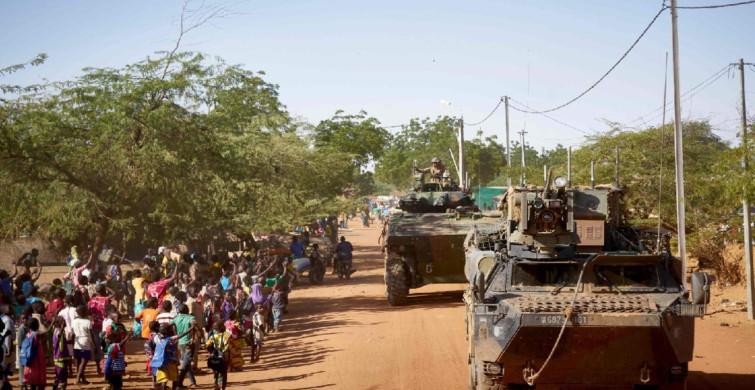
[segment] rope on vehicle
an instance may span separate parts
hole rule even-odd
[[[565,319],[563,323],[558,336],[547,358],[539,370],[535,373],[531,375],[527,375],[530,371],[526,367],[523,371],[523,377],[529,386],[534,386],[536,380],[546,367],[553,356],[559,344],[568,322],[569,322],[574,311],[574,306],[582,284],[583,275],[587,266],[597,255],[592,255],[583,263],[572,300],[569,306],[567,306],[564,310]]]

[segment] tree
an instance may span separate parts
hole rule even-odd
[[[54,93],[26,94],[0,105],[0,184],[9,201],[0,206],[0,216],[7,236],[19,231],[56,229],[52,232],[68,240],[93,230],[97,252],[109,232],[145,240],[159,240],[211,235],[221,231],[248,231],[252,224],[271,229],[285,229],[309,203],[331,201],[344,185],[341,167],[348,166],[348,156],[334,151],[323,157],[292,132],[293,124],[278,98],[277,86],[264,81],[260,74],[218,61],[210,62],[201,54],[171,52],[117,69],[88,68],[77,79],[53,85]]]
[[[595,161],[596,183],[610,184],[614,182],[614,150],[618,147],[620,151],[620,183],[628,186],[629,190],[625,199],[631,209],[632,217],[642,219],[658,211],[658,186],[662,160],[663,166],[663,180],[661,214],[665,221],[674,226],[676,214],[673,133],[672,125],[654,127],[636,132],[625,132],[615,129],[588,138],[588,143],[573,153],[573,184],[588,184],[590,161]],[[732,199],[727,197],[716,177],[714,166],[729,149],[728,145],[715,134],[707,121],[690,121],[684,123],[685,192],[686,198],[687,224],[691,229],[722,219],[731,212]],[[566,171],[564,164],[556,167],[562,172]],[[661,130],[665,135],[661,145]]]
[[[344,111],[338,110],[332,118],[321,121],[314,129],[314,146],[323,149],[330,149],[351,154],[353,159],[352,163],[357,168],[363,167],[369,162],[380,158],[383,154],[386,146],[390,140],[390,133],[380,126],[380,122],[372,117],[368,117],[364,110],[355,115],[344,115]]]

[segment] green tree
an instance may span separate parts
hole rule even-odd
[[[193,53],[165,53],[119,69],[88,68],[74,80],[53,85],[53,92],[42,94],[23,94],[17,99],[0,104],[0,177],[3,195],[9,196],[0,208],[3,229],[8,237],[19,231],[46,231],[65,240],[93,234],[97,251],[109,233],[145,240],[160,240],[212,235],[221,231],[248,231],[253,225],[267,229],[284,229],[299,216],[306,215],[307,205],[332,201],[345,184],[341,177],[350,157],[340,152],[321,154],[295,135],[295,127],[278,98],[277,86],[269,83],[256,73]]]
[[[351,154],[354,166],[358,168],[364,167],[368,162],[378,159],[382,156],[386,146],[390,140],[390,133],[380,126],[380,122],[372,117],[368,117],[364,110],[355,115],[345,115],[343,111],[339,109],[332,118],[321,121],[314,129],[314,146],[323,149],[330,149]]]

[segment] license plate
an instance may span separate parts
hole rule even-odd
[[[544,315],[540,317],[540,324],[545,326],[552,325],[562,325],[566,318],[564,315]],[[584,315],[573,315],[570,320],[570,324],[575,325],[584,325],[588,324],[588,317]]]

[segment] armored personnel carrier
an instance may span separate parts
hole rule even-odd
[[[470,389],[685,389],[689,361],[693,358],[694,317],[703,316],[709,298],[707,273],[693,273],[691,294],[686,288],[680,260],[670,254],[667,239],[655,240],[625,224],[622,214],[622,188],[617,185],[585,189],[569,188],[564,177],[556,177],[552,186],[549,173],[542,188],[510,188],[501,203],[502,217],[497,226],[477,226],[471,229],[465,241],[466,262],[465,271],[470,286],[465,293]]]
[[[410,290],[434,283],[466,283],[464,271],[465,260],[463,242],[469,230],[472,226],[498,222],[500,214],[494,217],[479,212],[474,205],[474,200],[446,175],[440,183],[425,183],[423,175],[415,176],[415,191],[400,200],[399,205],[403,212],[398,214],[393,214],[385,224],[381,238],[385,260],[385,275],[386,295],[390,305],[405,305]]]

